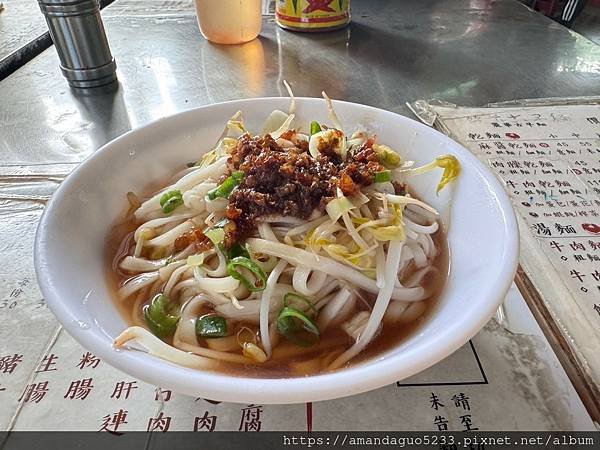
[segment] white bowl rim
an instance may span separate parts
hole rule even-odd
[[[230,105],[243,109],[243,105],[254,102],[278,103],[285,97],[257,97],[210,104],[186,110],[161,118],[129,131],[105,144],[80,163],[60,185],[49,201],[39,222],[34,245],[34,262],[39,286],[48,306],[66,329],[81,345],[114,367],[143,381],[189,395],[211,392],[210,399],[236,403],[240,403],[240,386],[243,386],[243,403],[273,404],[284,404],[328,400],[364,392],[385,386],[422,371],[453,353],[479,332],[493,315],[510,287],[518,264],[519,236],[515,214],[508,196],[499,180],[477,157],[459,143],[452,140],[456,147],[452,149],[461,161],[467,161],[490,186],[503,217],[504,233],[507,238],[501,257],[501,268],[495,282],[486,288],[488,300],[481,309],[428,337],[429,352],[425,355],[413,355],[417,362],[409,367],[400,367],[396,364],[397,354],[381,359],[375,358],[365,363],[331,373],[292,378],[250,378],[181,367],[165,361],[161,368],[168,373],[167,381],[157,369],[157,359],[142,352],[128,351],[115,351],[111,343],[98,339],[72,321],[64,320],[69,315],[68,302],[62,302],[60,293],[52,281],[51,274],[46,271],[48,256],[46,241],[47,223],[54,207],[77,181],[79,172],[102,156],[105,150],[135,135],[144,133],[147,129],[164,126],[198,110]],[[411,121],[416,129],[430,133],[433,129],[408,117],[372,106],[334,99],[334,103],[361,107],[369,111],[396,116],[396,120]],[[310,97],[296,97],[296,102],[324,100]]]

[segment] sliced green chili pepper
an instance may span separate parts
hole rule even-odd
[[[391,172],[390,170],[386,170],[381,172],[375,173],[374,179],[374,183],[378,183],[387,182],[391,181]]]
[[[320,332],[316,324],[302,312],[291,307],[285,306],[280,312],[277,319],[277,327],[280,334],[290,341],[301,346],[310,346],[315,344],[320,339]]]
[[[292,303],[296,299],[300,300],[304,304],[308,305],[310,311],[315,315],[317,314],[317,310],[314,305],[312,301],[308,298],[294,292],[289,292],[284,295],[283,302],[284,306],[288,306],[294,308],[294,306]],[[298,307],[294,309],[299,309]]]
[[[178,207],[183,205],[183,200],[181,192],[178,190],[172,190],[162,195],[160,199],[160,205],[163,211],[168,214],[174,211]]]
[[[175,303],[171,304],[168,296],[161,294],[157,294],[152,300],[150,304],[144,307],[144,317],[151,331],[158,337],[163,338],[173,335],[176,329],[180,316],[178,312],[178,307]]]
[[[237,256],[229,261],[227,265],[227,269],[230,276],[239,281],[252,292],[256,292],[264,290],[266,286],[266,277],[262,269],[257,264],[247,257],[241,256]],[[235,268],[240,267],[248,270],[255,276],[256,280],[254,283],[246,278],[243,274]]]
[[[247,258],[250,259],[250,255],[246,247],[243,246],[237,242],[235,242],[227,252],[226,255],[227,255],[227,259],[230,260],[239,256],[242,256]]]
[[[217,198],[228,198],[231,193],[238,184],[239,186],[245,175],[243,171],[237,171],[232,173],[229,177],[224,180],[223,183],[207,193],[208,200],[214,200]]]
[[[227,324],[226,320],[224,317],[213,315],[209,315],[198,318],[196,321],[195,330],[197,335],[204,338],[213,338],[224,337],[228,335]]]
[[[310,125],[310,134],[312,135],[317,133],[321,131],[322,130],[320,125],[318,122],[314,121],[312,121]]]

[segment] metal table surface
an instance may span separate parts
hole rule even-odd
[[[40,10],[36,0],[3,0],[5,9],[0,14],[0,60],[15,52],[39,36],[47,31],[46,23],[43,15]]]
[[[405,102],[421,98],[437,98],[462,105],[476,105],[519,98],[600,94],[600,47],[512,0],[406,0],[401,8],[392,0],[368,1],[353,1],[353,24],[345,30],[321,34],[300,34],[279,29],[270,17],[266,17],[260,39],[238,46],[215,46],[201,37],[192,10],[160,16],[134,13],[135,5],[113,14],[108,11],[118,5],[118,1],[103,13],[110,45],[117,62],[120,88],[115,94],[81,97],[72,94],[59,70],[56,51],[50,48],[0,83],[0,157],[4,164],[36,164],[80,161],[106,142],[130,129],[164,116],[200,105],[246,97],[285,95],[282,79],[289,80],[298,96],[318,96],[323,88],[334,98],[367,104],[406,114]]]
[[[286,95],[282,80],[289,80],[297,96],[318,96],[324,88],[332,97],[367,104],[410,115],[405,103],[420,98],[435,98],[463,105],[476,105],[519,98],[600,94],[600,47],[512,0],[403,0],[401,10],[394,0],[353,0],[353,23],[348,29],[326,34],[299,34],[278,29],[271,16],[265,16],[261,38],[240,46],[217,46],[201,38],[190,3],[172,1],[167,9],[149,7],[147,2],[119,0],[102,12],[112,52],[117,62],[120,87],[116,93],[81,97],[73,96],[60,72],[57,54],[52,47],[0,82],[0,175],[9,174],[0,180],[0,249],[4,255],[24,254],[28,265],[3,260],[3,273],[24,272],[32,280],[31,247],[40,209],[16,202],[43,201],[52,192],[61,176],[102,145],[128,130],[182,110],[221,101],[248,97]],[[54,322],[28,304],[27,316],[15,334],[18,339],[26,340],[34,314],[36,334],[51,336]]]

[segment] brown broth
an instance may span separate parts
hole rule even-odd
[[[338,350],[338,354],[352,345],[353,341],[344,331],[337,327],[328,330],[321,336],[320,343],[307,349],[302,349],[304,353],[283,359],[276,359],[278,350],[274,349],[274,358],[262,364],[246,365],[220,361],[216,370],[234,376],[265,378],[278,378],[304,376],[327,372],[318,366],[307,361],[327,358],[332,348]],[[444,230],[439,229],[432,237],[438,252],[433,264],[438,268],[436,275],[426,275],[425,284],[431,283],[435,284],[434,293],[424,301],[426,306],[425,312],[416,320],[407,324],[399,324],[393,327],[384,325],[381,331],[365,349],[341,369],[364,363],[392,350],[420,329],[428,321],[443,290],[449,269],[449,251]],[[130,252],[132,239],[127,239],[137,227],[132,214],[128,212],[123,220],[119,222],[109,231],[105,248],[106,274],[108,283],[118,310],[128,324],[133,325],[132,298],[122,302],[118,297],[117,292],[122,283],[131,276],[124,273],[118,268],[117,262]],[[279,345],[291,345],[282,338]],[[328,344],[334,344],[331,348],[327,348]],[[329,355],[331,361],[336,358]],[[356,304],[361,305],[360,301]]]

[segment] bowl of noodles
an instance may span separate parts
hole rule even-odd
[[[484,326],[503,299],[515,274],[518,254],[518,230],[512,208],[501,184],[471,153],[441,133],[402,116],[368,106],[330,100],[324,92],[323,98],[256,98],[206,106],[161,119],[110,142],[87,159],[64,181],[49,203],[38,227],[35,252],[36,273],[46,302],[65,328],[86,348],[115,367],[145,381],[182,393],[224,401],[251,403],[290,403],[330,399],[375,389],[413,375],[453,353]]]

